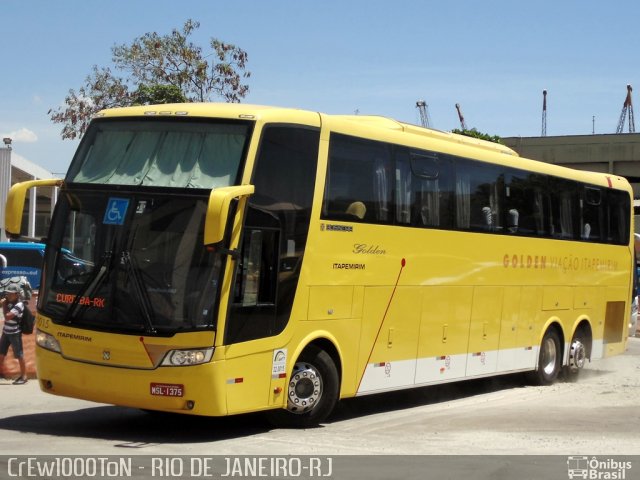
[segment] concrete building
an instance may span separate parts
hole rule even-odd
[[[0,207],[0,241],[7,241],[7,236],[5,230],[5,207],[7,195],[11,186],[16,183],[29,180],[55,178],[53,174],[45,169],[23,158],[13,154],[11,138],[3,138],[3,144],[0,148],[0,197],[2,201]],[[39,239],[47,235],[51,214],[57,198],[58,188],[35,188],[31,190],[26,202],[21,232],[24,236],[34,239]]]
[[[524,157],[583,170],[588,170],[605,173],[609,173],[625,177],[631,182],[634,188],[634,198],[640,198],[640,132],[631,134],[574,135],[568,136],[526,137],[508,137],[502,139],[504,144],[515,150]]]
[[[520,156],[577,169],[594,171],[626,177],[632,185],[634,192],[634,208],[636,215],[636,233],[640,233],[640,133],[625,133],[617,134],[581,135],[534,137],[508,137],[502,139],[503,143],[516,151]]]

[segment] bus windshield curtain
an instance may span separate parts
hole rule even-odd
[[[97,134],[92,145],[87,150],[81,166],[71,181],[75,182],[109,184],[157,186],[187,188],[213,188],[231,185],[235,181],[243,150],[246,132],[246,127],[224,126],[213,132],[137,131],[102,131]]]

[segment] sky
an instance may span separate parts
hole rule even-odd
[[[626,84],[640,85],[640,64],[638,58],[640,2],[589,0],[481,1],[383,0],[104,0],[1,0],[0,136],[13,138],[13,153],[62,176],[79,142],[60,139],[61,125],[52,123],[47,111],[62,106],[68,90],[81,88],[93,65],[112,67],[111,48],[128,43],[150,31],[164,36],[190,19],[201,22],[191,40],[205,48],[212,37],[233,44],[248,52],[249,93],[242,102],[307,109],[332,114],[374,114],[419,124],[418,100],[426,101],[432,128],[448,131],[461,126],[454,105],[459,102],[468,128],[503,137],[541,135],[543,89],[547,90],[547,132],[548,136],[615,133],[626,94]]]

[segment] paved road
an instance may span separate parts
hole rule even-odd
[[[640,451],[640,338],[629,339],[627,354],[588,364],[577,383],[558,383],[549,387],[528,387],[519,375],[353,399],[342,402],[328,423],[319,428],[303,431],[274,429],[258,414],[216,419],[147,414],[141,411],[57,397],[41,393],[34,379],[24,386],[0,385],[0,452],[5,455],[79,454],[92,455],[283,455],[444,454],[637,455]]]

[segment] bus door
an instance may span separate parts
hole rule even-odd
[[[255,192],[249,199],[236,266],[225,329],[226,361],[227,377],[235,381],[227,382],[229,414],[280,402],[282,398],[272,392],[279,387],[284,389],[286,380],[283,375],[274,374],[275,367],[286,364],[286,348],[271,339],[285,329],[291,316],[308,234],[316,175],[320,130],[309,127],[273,125],[264,128],[251,182],[255,187]]]

